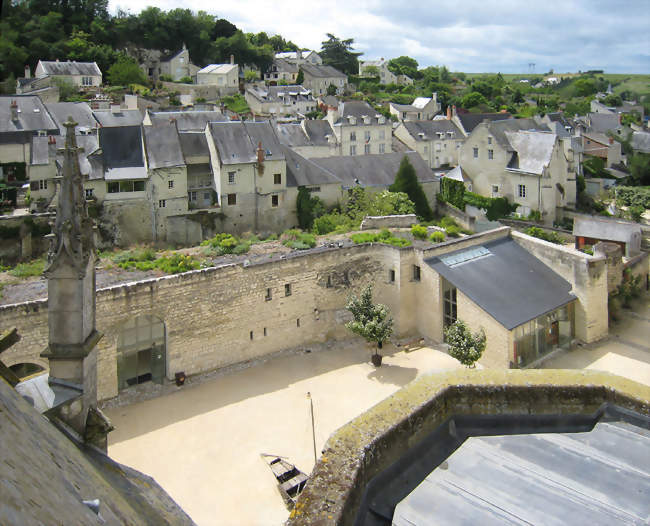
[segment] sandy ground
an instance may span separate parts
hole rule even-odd
[[[635,301],[631,310],[620,310],[620,320],[611,327],[609,337],[601,342],[578,348],[559,355],[543,364],[542,368],[565,369],[594,369],[606,371],[629,378],[638,382],[650,385],[650,294],[646,293],[641,299]]]
[[[459,367],[459,363],[443,352],[426,347],[407,352],[391,347],[384,348],[384,365],[377,369],[369,363],[369,350],[363,345],[346,344],[335,349],[283,357],[190,387],[182,387],[174,394],[123,407],[104,410],[117,428],[109,436],[109,455],[116,460],[153,476],[199,525],[280,525],[287,519],[288,513],[278,492],[270,469],[260,457],[261,452],[284,456],[309,475],[314,463],[309,394],[313,400],[317,454],[333,431],[423,373]]]

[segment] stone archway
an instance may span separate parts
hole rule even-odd
[[[153,315],[140,315],[125,322],[119,329],[117,341],[117,362],[118,390],[122,390],[135,385],[151,381],[158,383],[163,383],[166,373],[167,362],[166,339],[166,328],[163,320]]]

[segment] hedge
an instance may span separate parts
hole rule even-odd
[[[627,187],[624,186],[620,187],[616,187],[616,201],[625,206],[640,206],[646,209],[650,209],[650,187],[647,186],[643,187]]]

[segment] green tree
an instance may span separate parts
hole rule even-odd
[[[301,68],[300,67],[298,74],[296,78],[296,84],[301,86],[304,81],[304,74]]]
[[[597,93],[597,86],[595,80],[590,78],[580,78],[573,81],[573,86],[576,96],[588,96]]]
[[[382,304],[374,304],[372,297],[372,285],[368,285],[364,289],[359,297],[353,295],[347,300],[346,309],[351,312],[353,319],[345,325],[348,330],[364,338],[369,342],[376,342],[378,349],[382,347],[383,342],[387,340],[391,335],[393,331],[393,320],[387,307]]]
[[[298,194],[296,204],[296,206],[299,228],[306,231],[311,229],[313,224],[314,219],[324,214],[326,210],[322,201],[316,196],[312,196],[305,186],[298,187]]]
[[[407,194],[410,200],[414,203],[416,214],[425,220],[430,220],[433,214],[425,194],[418,180],[414,168],[406,156],[404,156],[401,162],[394,183],[388,188],[392,192],[403,192]]]
[[[257,72],[253,70],[249,70],[244,73],[245,82],[249,83],[257,81],[259,78],[259,76]]]
[[[112,85],[144,84],[147,82],[146,78],[137,63],[133,58],[123,55],[110,67],[107,73],[108,82]]]
[[[337,89],[335,85],[334,84],[330,84],[327,88],[327,95],[331,96],[335,96],[337,93]]]
[[[372,198],[368,208],[368,215],[376,216],[395,215],[413,214],[415,211],[415,206],[406,193],[402,192],[392,192],[388,190],[384,190],[375,194]]]
[[[322,46],[320,54],[324,64],[331,66],[349,75],[357,74],[359,70],[358,65],[358,57],[363,53],[354,52],[352,46],[355,39],[348,39],[342,40],[327,32],[328,40],[322,42]]]
[[[413,79],[416,77],[418,70],[418,62],[414,59],[410,57],[406,56],[400,56],[400,57],[389,60],[387,67],[393,74],[398,75],[405,75]]]
[[[489,103],[483,94],[474,91],[462,97],[461,102],[462,107],[468,109],[476,107],[482,105],[486,105]]]
[[[445,340],[449,346],[449,354],[456,359],[462,364],[468,367],[475,367],[475,362],[479,360],[486,347],[486,336],[482,328],[478,333],[472,334],[466,324],[461,320],[457,320],[445,330]]]
[[[379,77],[380,72],[378,67],[373,65],[368,65],[370,66],[364,66],[363,69],[363,75],[367,77]]]

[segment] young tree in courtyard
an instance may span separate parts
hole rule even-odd
[[[467,367],[474,367],[475,362],[479,360],[486,346],[486,337],[483,329],[476,333],[472,334],[466,324],[462,320],[458,320],[445,330],[445,337],[449,347],[449,354]]]
[[[369,342],[377,342],[377,348],[373,357],[373,362],[376,365],[381,365],[381,356],[378,354],[377,349],[381,349],[383,342],[387,340],[391,335],[393,331],[393,319],[390,315],[389,309],[384,304],[374,304],[372,298],[372,285],[368,285],[362,292],[359,297],[352,295],[349,299],[346,305],[346,309],[350,311],[354,319],[346,324],[346,328],[352,332],[361,336]]]
[[[394,182],[388,189],[392,192],[402,192],[406,193],[415,206],[415,211],[418,216],[426,220],[430,220],[433,214],[425,194],[417,178],[414,167],[405,155],[402,160]]]

